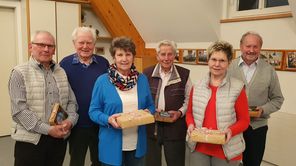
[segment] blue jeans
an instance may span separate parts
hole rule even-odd
[[[138,158],[135,157],[136,150],[132,150],[134,151],[123,151],[122,154],[122,166],[144,166],[144,157]],[[113,166],[105,163],[100,164],[103,166]]]

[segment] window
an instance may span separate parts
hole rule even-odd
[[[289,5],[288,0],[227,0],[228,8],[228,18],[246,17],[251,16],[268,15],[273,14],[277,14],[282,13],[291,12]]]
[[[249,10],[254,9],[258,9],[259,5],[259,0],[246,0],[248,1],[244,0],[239,0],[238,11]]]
[[[289,5],[288,0],[263,0],[265,1],[261,0],[239,0],[238,5],[239,3],[238,7],[238,11],[249,10],[255,9],[259,9],[259,3],[265,3],[261,6],[265,6],[262,8],[276,7],[281,6],[285,6]]]
[[[289,5],[288,0],[265,0],[265,6],[266,8],[270,7],[283,6],[288,6]]]

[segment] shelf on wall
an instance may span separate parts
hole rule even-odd
[[[110,37],[104,36],[99,36],[101,37],[97,37],[97,41],[110,41],[114,38]]]

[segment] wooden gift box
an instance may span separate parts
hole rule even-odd
[[[259,117],[259,111],[249,111],[249,116],[252,117]]]
[[[255,106],[250,106],[249,109],[249,116],[252,117],[259,117],[259,112],[256,108],[258,107]]]
[[[64,111],[62,107],[61,107],[59,103],[55,103],[52,110],[49,120],[49,123],[51,126],[56,125],[60,123],[68,117],[68,116],[67,112]]]
[[[225,133],[224,133],[219,130],[213,130],[205,129],[195,128],[192,132],[190,136],[191,141],[195,142],[199,142],[215,144],[224,144],[226,140],[226,137]]]
[[[138,110],[134,111],[125,113],[122,113],[121,116],[117,117],[117,122],[121,128],[128,128],[136,126],[148,124],[156,122],[155,121],[153,115],[152,115],[149,113],[142,110]]]
[[[161,116],[161,113],[157,112],[154,114],[155,120],[155,121],[166,122],[170,123],[174,122],[172,118],[167,116]]]

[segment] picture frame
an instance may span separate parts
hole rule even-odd
[[[288,50],[286,51],[285,52],[285,65],[284,70],[292,71],[296,71],[296,50]]]
[[[205,49],[198,49],[197,52],[197,64],[206,65],[208,64],[208,59],[207,50]]]
[[[176,51],[176,54],[174,62],[176,63],[180,63],[181,59],[180,52],[181,52],[178,48]]]
[[[197,58],[196,54],[196,50],[194,49],[185,49],[184,48],[183,53],[182,59],[184,64],[196,64],[196,58],[197,60],[196,56]]]
[[[262,49],[260,53],[260,58],[264,59],[277,70],[281,70],[283,69],[283,65],[284,51],[282,50],[272,50]]]
[[[281,49],[283,50],[273,49],[262,49],[260,53],[260,58],[265,59],[265,61],[271,65],[276,69],[274,70],[291,71],[296,71],[296,50],[287,50]],[[177,49],[177,51],[176,56],[174,61],[175,63],[188,64],[207,65],[208,63],[208,59],[207,50],[205,49],[198,49],[200,48],[195,49],[179,48],[181,49]],[[242,53],[240,49],[233,49],[233,59],[238,58],[240,57]]]
[[[95,47],[95,53],[99,55],[105,55],[105,48],[103,47]]]
[[[242,54],[240,49],[236,49],[232,50],[234,51],[233,55],[233,59],[240,57],[241,55]]]

